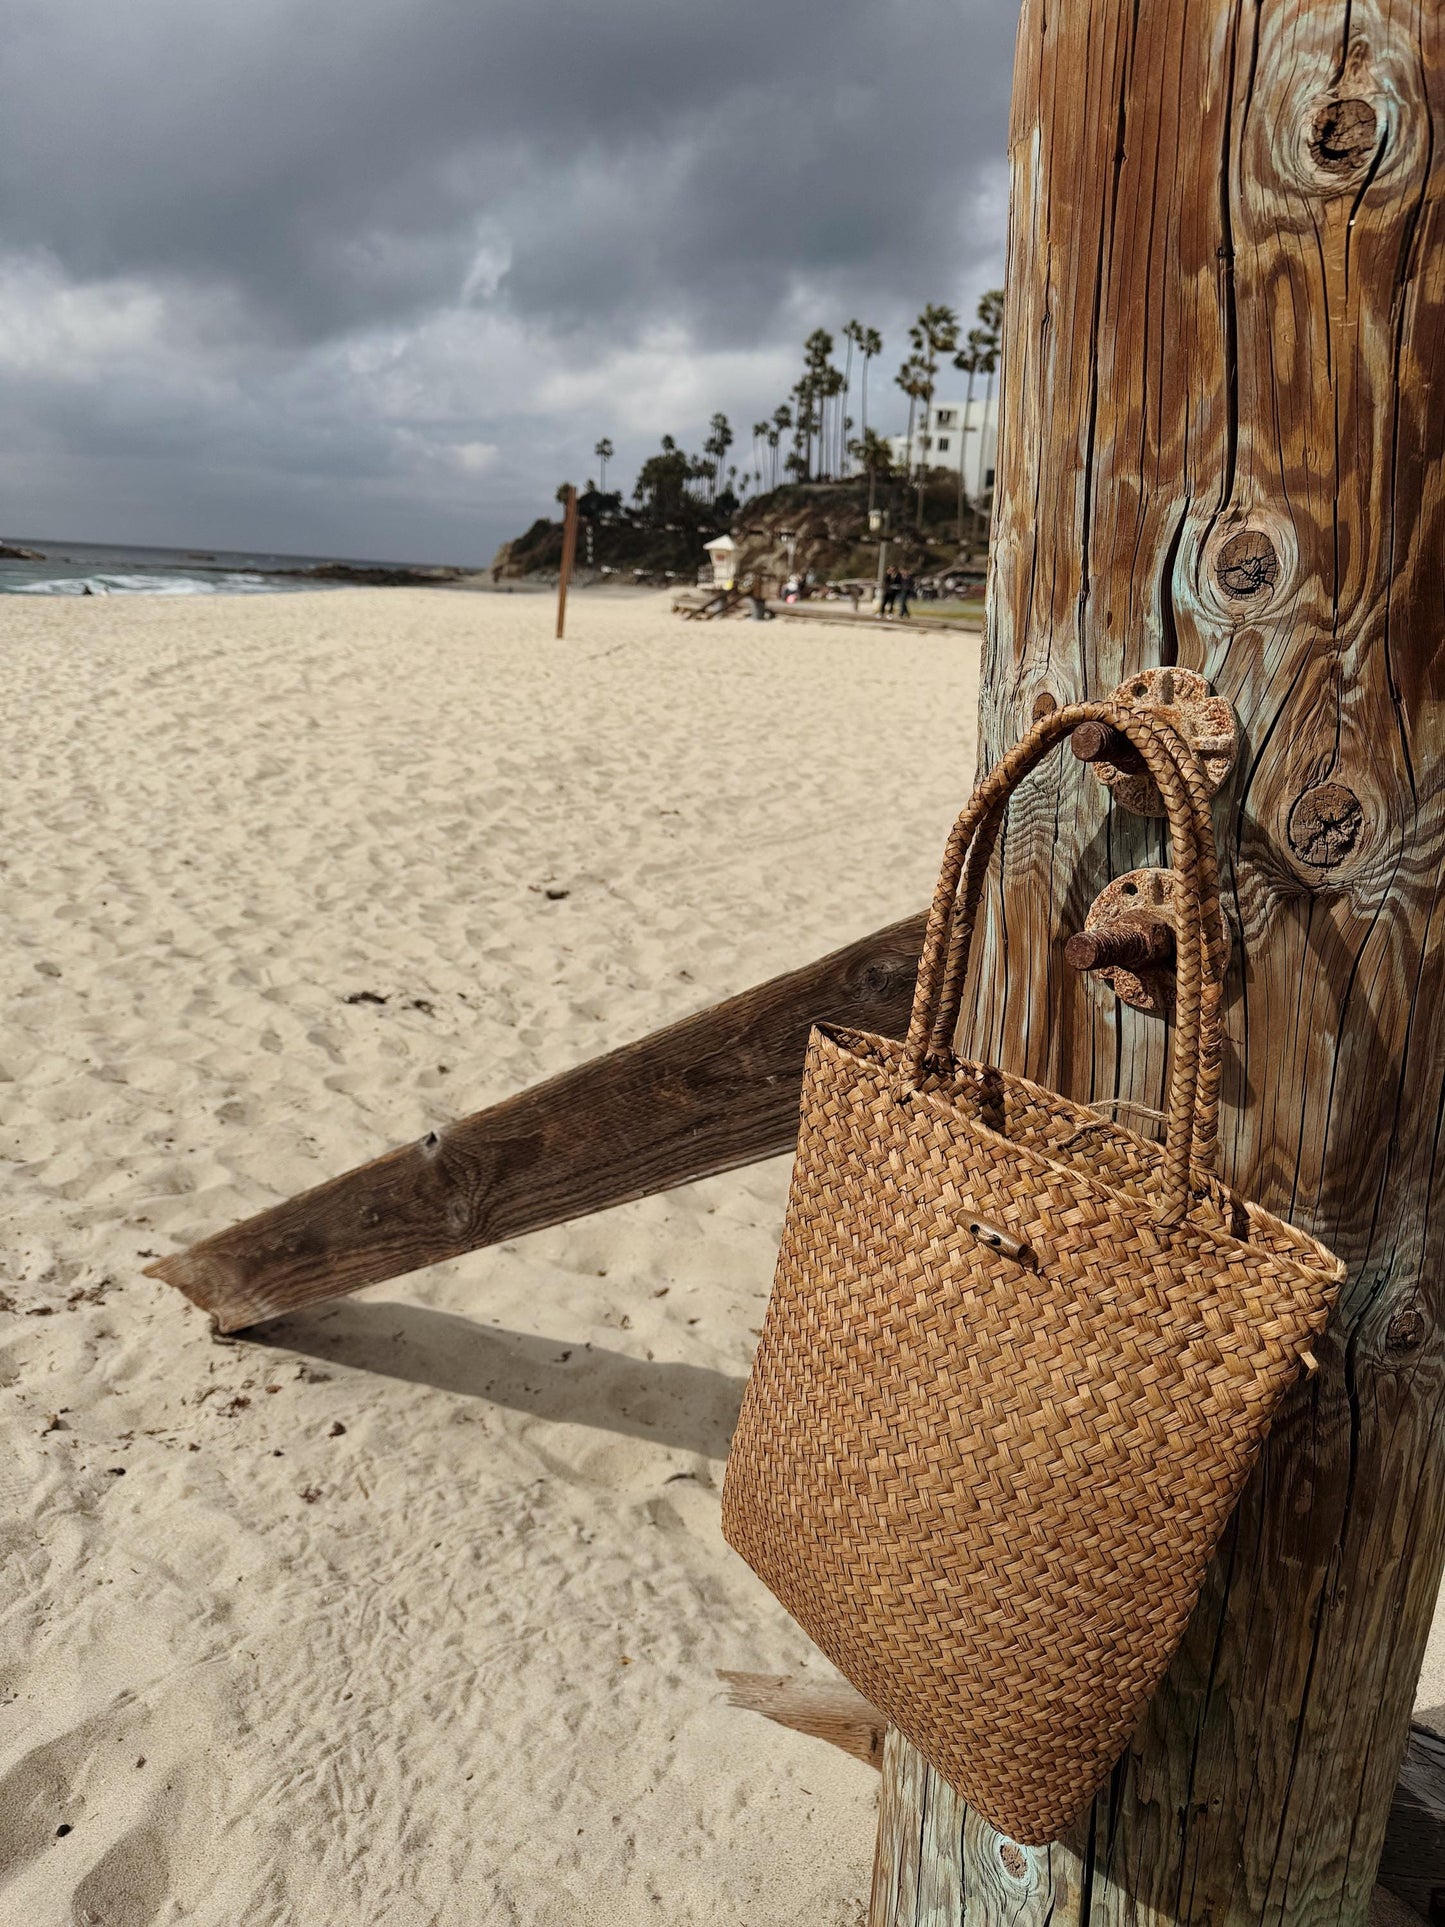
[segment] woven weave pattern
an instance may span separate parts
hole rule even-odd
[[[1019,1138],[1002,1141],[939,1091],[899,1108],[894,1083],[901,1047],[885,1040],[816,1031],[805,1076],[804,1121],[773,1299],[731,1456],[724,1496],[724,1532],[833,1662],[995,1826],[1026,1843],[1055,1839],[1092,1794],[1124,1745],[1181,1632],[1278,1396],[1299,1373],[1299,1352],[1323,1326],[1337,1270],[1332,1261],[1301,1264],[1300,1237],[1255,1209],[1252,1229],[1271,1236],[1282,1256],[1232,1239],[1205,1205],[1166,1243],[1139,1207],[1127,1211],[1099,1180],[1033,1149],[1025,1120],[1035,1087],[1002,1079],[1005,1109],[1018,1112]],[[1125,1141],[1141,1167],[1158,1169],[1160,1150],[1054,1097],[1054,1122]],[[1038,1254],[1037,1273],[981,1247],[965,1226],[977,1214],[1003,1226]]]
[[[1196,971],[1181,983],[1181,1027],[1195,1023],[1183,1064],[1177,1040],[1169,1146],[1153,1144],[1034,1084],[939,1052],[938,982],[962,983],[968,946],[948,939],[956,892],[969,926],[981,881],[976,842],[1010,784],[1005,776],[950,853],[908,1043],[817,1028],[805,1072],[799,1145],[774,1291],[730,1457],[723,1499],[723,1531],[828,1656],[990,1822],[1025,1843],[1056,1839],[1094,1792],[1127,1741],[1184,1628],[1211,1553],[1303,1351],[1324,1326],[1343,1270],[1324,1247],[1255,1206],[1232,1200],[1208,1171],[1218,1061],[1208,983],[1212,933],[1196,923]],[[1178,846],[1188,832],[1205,902],[1213,885],[1213,848],[1183,767],[1172,786]],[[1027,739],[1015,768],[1069,726]]]

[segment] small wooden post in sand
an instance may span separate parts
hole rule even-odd
[[[564,521],[562,551],[559,576],[556,639],[564,638],[567,594],[569,582],[575,558],[578,519],[576,487],[568,483],[564,490]]]

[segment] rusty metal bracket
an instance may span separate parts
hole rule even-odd
[[[1067,961],[1075,968],[1103,981],[1122,1001],[1138,1009],[1163,1016],[1173,1011],[1175,997],[1174,962],[1178,926],[1177,905],[1182,883],[1177,871],[1161,868],[1142,868],[1113,879],[1095,899],[1087,914],[1083,931],[1070,938],[1064,949]],[[1228,921],[1220,915],[1227,956],[1230,939]]]
[[[1229,701],[1214,694],[1207,680],[1194,671],[1172,668],[1146,670],[1122,683],[1109,698],[1112,703],[1145,709],[1177,730],[1195,751],[1209,795],[1215,794],[1227,779],[1236,757],[1239,731]],[[1145,764],[1126,737],[1105,724],[1084,723],[1070,737],[1074,752],[1124,807],[1146,816],[1166,815],[1165,804]]]

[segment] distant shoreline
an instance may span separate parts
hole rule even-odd
[[[173,595],[252,594],[351,586],[444,587],[469,586],[485,573],[476,565],[407,563],[253,551],[204,551],[13,538],[0,544],[0,593],[71,596],[149,593]]]

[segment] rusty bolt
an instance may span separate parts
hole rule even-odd
[[[1378,125],[1375,110],[1368,101],[1358,98],[1331,99],[1317,110],[1313,118],[1308,139],[1309,151],[1318,166],[1331,173],[1351,172],[1367,163],[1376,149]]]
[[[1326,868],[1341,862],[1356,845],[1363,823],[1363,809],[1356,795],[1342,783],[1326,782],[1305,791],[1295,802],[1288,821],[1288,836],[1291,847],[1303,861],[1315,867]]]
[[[1070,937],[1065,946],[1065,959],[1072,968],[1083,972],[1119,966],[1132,971],[1168,969],[1175,962],[1175,931],[1165,919],[1139,916],[1114,918]]]
[[[1230,537],[1221,547],[1216,564],[1216,574],[1222,588],[1231,598],[1244,599],[1270,594],[1279,579],[1280,569],[1278,555],[1269,537],[1259,530],[1244,530]]]
[[[1146,761],[1127,736],[1109,724],[1098,722],[1083,722],[1070,733],[1070,745],[1076,758],[1085,763],[1103,763],[1126,774],[1136,774],[1148,769]]]

